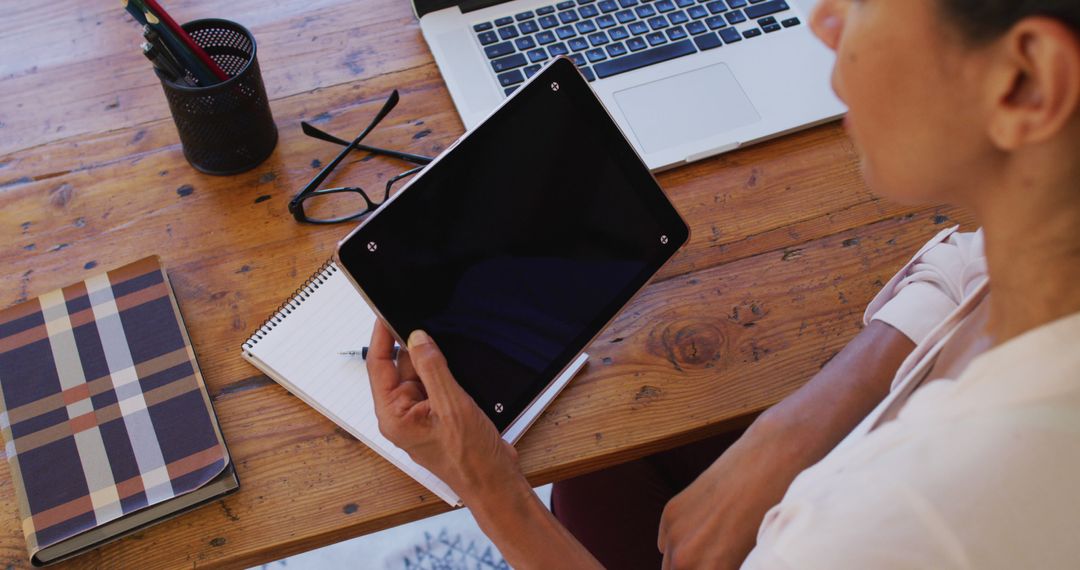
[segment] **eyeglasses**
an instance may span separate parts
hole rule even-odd
[[[400,101],[398,91],[394,90],[370,124],[351,143],[323,131],[306,122],[301,123],[304,134],[322,140],[344,146],[341,152],[328,164],[289,202],[288,209],[296,220],[303,223],[320,224],[334,224],[358,219],[377,209],[390,195],[392,187],[400,181],[418,172],[434,159],[426,156],[369,146],[360,143]],[[394,158],[418,165],[389,179],[386,183],[384,193],[380,201],[374,201],[362,188],[355,186],[317,189],[352,149]],[[324,217],[323,211],[338,212],[343,210],[356,212],[348,215]]]

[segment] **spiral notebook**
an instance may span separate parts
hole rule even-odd
[[[241,346],[243,357],[306,403],[330,419],[449,504],[461,505],[459,498],[446,484],[424,468],[412,461],[408,454],[383,437],[378,428],[365,362],[359,358],[340,355],[341,351],[354,350],[368,343],[376,318],[369,306],[333,262],[327,262],[288,299],[272,317]]]

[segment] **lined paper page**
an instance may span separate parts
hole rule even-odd
[[[378,428],[365,362],[361,358],[339,355],[339,351],[358,350],[369,343],[376,316],[336,265],[326,270],[327,280],[263,338],[243,353],[246,358],[289,390],[370,447],[451,505],[460,504],[459,499],[447,485],[424,468],[412,461],[408,455],[382,436]]]

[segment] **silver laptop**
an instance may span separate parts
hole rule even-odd
[[[467,130],[480,123],[500,102],[551,58],[564,54],[573,59],[650,169],[657,171],[708,157],[836,118],[846,111],[829,86],[833,56],[811,33],[808,20],[813,0],[412,0],[422,30]]]

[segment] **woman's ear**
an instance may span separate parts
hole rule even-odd
[[[988,78],[991,88],[989,92],[988,135],[995,146],[1008,152],[1030,144],[1037,144],[1053,138],[1067,127],[1080,111],[1080,38],[1077,33],[1059,21],[1044,17],[1029,17],[1016,24],[1005,36],[995,42],[993,62]]]

